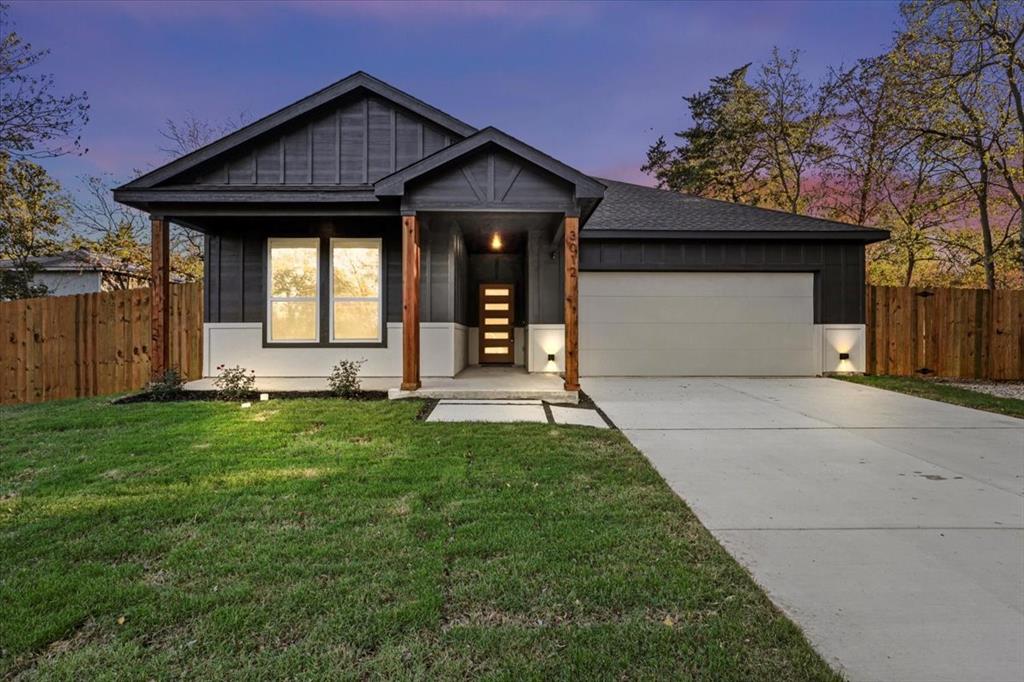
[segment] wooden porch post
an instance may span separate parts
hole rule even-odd
[[[564,294],[565,298],[564,319],[565,343],[564,352],[565,361],[564,388],[568,391],[579,391],[578,339],[578,273],[579,251],[579,217],[566,215],[564,219]]]
[[[150,345],[151,375],[152,379],[158,379],[170,368],[170,294],[169,271],[169,224],[167,219],[163,217],[151,216],[151,341]]]
[[[420,388],[420,335],[419,331],[420,289],[420,265],[419,222],[416,215],[402,216],[403,287],[403,373],[401,390],[416,390]]]

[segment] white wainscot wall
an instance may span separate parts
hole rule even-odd
[[[823,324],[815,326],[816,334],[820,339],[818,344],[821,373],[863,373],[866,369],[866,326],[862,324]],[[844,359],[840,358],[840,354],[848,354],[850,358]]]
[[[527,330],[527,371],[532,372],[560,372],[564,371],[565,362],[564,357],[565,331],[563,324],[531,324]],[[555,354],[554,363],[548,360],[548,354]]]
[[[346,347],[342,346],[320,347],[276,347],[263,345],[263,329],[261,323],[206,323],[204,327],[204,376],[217,376],[217,365],[240,366],[254,371],[258,377],[326,377],[337,362],[343,359],[366,361],[362,368],[361,377],[400,377],[402,373],[402,323],[387,323],[387,347]],[[466,329],[461,325],[450,323],[425,323],[420,324],[421,366],[421,377],[452,377],[464,367]]]

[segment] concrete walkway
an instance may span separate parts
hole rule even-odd
[[[529,422],[587,426],[598,428],[610,428],[602,416],[594,409],[547,404],[539,400],[496,400],[447,399],[439,401],[427,417],[427,422]]]
[[[829,379],[630,379],[590,378],[582,387],[644,454],[726,548],[744,564],[775,602],[800,625],[821,654],[852,680],[1024,680],[1024,421]]]

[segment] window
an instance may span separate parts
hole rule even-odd
[[[380,341],[382,326],[381,292],[382,254],[382,244],[380,239],[331,239],[331,263],[332,273],[330,318],[331,322],[331,341],[338,342]]]
[[[269,284],[268,317],[270,324],[268,338],[270,342],[317,342],[319,338],[319,280],[318,276],[319,238],[274,238],[268,240],[269,264]]]

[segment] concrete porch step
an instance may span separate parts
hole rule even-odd
[[[407,391],[396,388],[388,389],[388,396],[391,400],[417,398],[422,399],[455,400],[507,401],[518,400],[542,401],[557,403],[577,404],[579,400],[579,392],[553,389],[533,388],[466,388],[446,386],[444,387],[423,387],[414,391]]]

